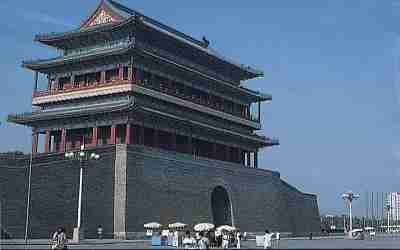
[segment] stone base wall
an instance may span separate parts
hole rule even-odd
[[[213,222],[211,202],[211,193],[216,186],[223,186],[228,192],[233,210],[233,223],[243,231],[249,232],[270,230],[295,233],[320,231],[319,214],[316,196],[302,193],[280,179],[279,173],[261,169],[244,168],[237,164],[232,164],[220,161],[205,159],[195,159],[189,155],[166,153],[162,150],[152,149],[128,145],[127,150],[127,202],[126,227],[128,231],[133,232],[142,231],[142,225],[148,222],[155,221],[166,224],[178,221],[192,225],[202,222]]]
[[[65,159],[64,154],[43,154],[35,156],[32,166],[31,200],[29,238],[47,238],[60,226],[65,227],[68,237],[72,238],[73,229],[77,223],[77,216],[79,181],[79,161]],[[102,159],[97,162],[90,162],[84,165],[83,177],[82,216],[82,224],[87,237],[96,237],[97,226],[102,224],[105,235],[113,236],[113,182],[113,169],[115,158],[115,147],[106,147],[95,150],[102,155]],[[26,201],[27,193],[29,159],[22,159],[14,163],[7,161],[0,161],[1,190],[0,190],[4,208],[1,212],[2,220],[2,226],[15,238],[23,238],[25,231]],[[16,165],[20,170],[9,169],[10,164]]]
[[[188,155],[147,148],[135,145],[115,145],[95,149],[101,156],[100,161],[88,163],[84,168],[83,211],[82,221],[86,238],[95,238],[97,226],[102,225],[105,238],[130,238],[136,235],[142,235],[144,223],[155,221],[165,224],[179,221],[192,225],[201,222],[213,222],[211,194],[215,187],[221,186],[227,190],[232,207],[234,225],[247,232],[263,231],[267,228],[274,231],[299,233],[320,231],[319,214],[316,196],[303,193],[281,180],[279,173],[267,170],[245,168],[237,164],[198,158]],[[79,163],[65,159],[62,154],[49,154],[36,157],[33,162],[32,183],[31,220],[29,234],[31,238],[47,238],[56,227],[60,225],[66,227],[69,237],[72,237],[73,228],[76,224],[78,199]],[[1,225],[15,238],[23,238],[25,230],[26,199],[28,168],[29,161],[25,159],[6,161],[0,160]]]
[[[6,158],[0,159],[0,227],[8,232],[11,237],[23,238],[25,231],[26,201],[27,197],[28,175],[28,171],[27,171],[29,162],[24,155],[23,157],[14,158],[10,159]]]

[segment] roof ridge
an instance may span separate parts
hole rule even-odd
[[[111,5],[111,6],[132,16],[137,15],[144,17],[147,21],[152,23],[168,31],[176,34],[189,41],[196,43],[196,44],[204,47],[204,42],[200,40],[173,27],[169,25],[163,23],[151,17],[145,15],[137,11],[126,6],[121,4],[114,0],[101,0],[103,1],[107,4]]]
[[[138,12],[134,10],[113,0],[102,0],[105,2],[131,15],[134,15]]]

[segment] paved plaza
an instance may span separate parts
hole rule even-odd
[[[286,249],[341,249],[353,249],[357,248],[370,249],[400,249],[400,237],[386,236],[380,236],[373,240],[352,240],[340,238],[321,238],[310,240],[304,238],[290,239],[284,239],[280,240],[279,245],[275,248]],[[69,249],[116,249],[155,248],[160,248],[158,247],[152,247],[150,241],[144,240],[127,240],[123,241],[113,240],[85,240],[79,245],[69,245]],[[48,240],[31,240],[28,246],[24,245],[24,240],[3,240],[0,245],[0,249],[49,249]],[[257,248],[262,249],[262,247],[257,247],[255,240],[244,241],[241,248]],[[171,247],[160,247],[163,249],[174,249]]]

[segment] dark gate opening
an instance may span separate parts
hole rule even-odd
[[[222,186],[217,186],[213,191],[211,195],[211,201],[213,217],[213,222],[216,227],[220,226],[221,225],[231,225],[232,223],[232,219],[231,206],[229,198],[228,193],[225,188],[221,187]]]

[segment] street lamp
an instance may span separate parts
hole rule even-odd
[[[356,194],[355,195],[352,191],[348,191],[348,192],[343,193],[341,197],[345,200],[348,201],[349,205],[349,223],[350,227],[349,230],[350,236],[351,238],[352,224],[352,202],[360,197],[360,195]]]
[[[387,211],[387,232],[390,232],[389,227],[390,229],[390,220],[391,210],[392,208],[389,201],[388,201],[386,205],[385,206],[385,207]]]
[[[80,175],[79,184],[78,205],[77,227],[74,229],[73,236],[73,241],[78,243],[82,238],[83,240],[83,231],[81,231],[81,221],[82,193],[83,171],[83,165],[84,161],[93,160],[98,160],[101,156],[93,152],[89,155],[87,151],[85,151],[84,146],[82,144],[79,152],[66,152],[65,154],[65,158],[73,160],[79,160],[80,166]]]

